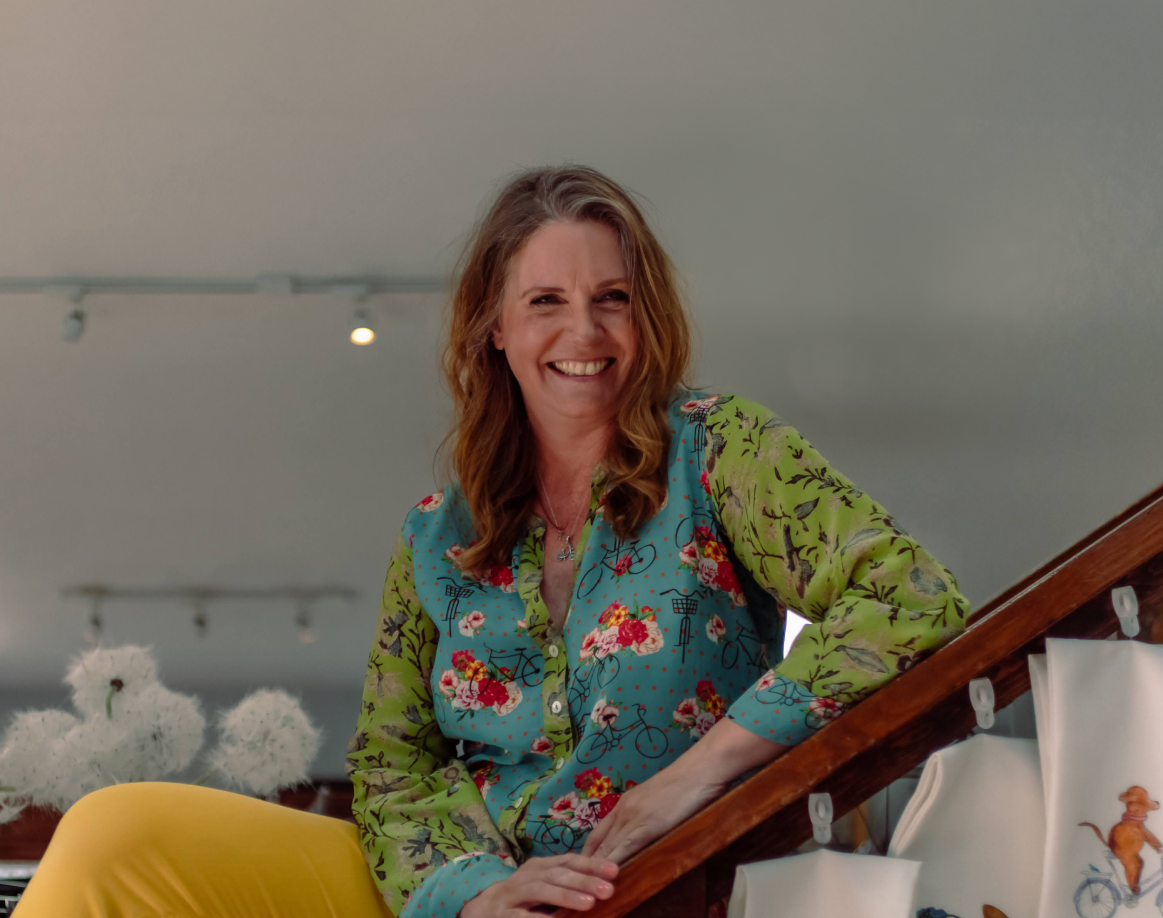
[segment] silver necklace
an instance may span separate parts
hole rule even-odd
[[[537,476],[541,486],[541,491],[546,503],[547,513],[550,517],[550,521],[557,530],[559,539],[564,541],[566,547],[555,555],[559,561],[568,560],[574,560],[575,556],[574,546],[570,543],[571,538],[557,522],[543,481],[538,471]],[[576,525],[582,514],[588,506],[588,501],[578,513],[570,527],[571,529]]]

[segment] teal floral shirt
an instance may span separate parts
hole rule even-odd
[[[595,469],[589,514],[577,544],[572,597],[562,632],[553,633],[540,589],[546,523],[533,515],[507,566],[462,571],[457,557],[475,539],[470,512],[455,483],[421,501],[407,515],[391,556],[368,664],[357,729],[349,744],[345,768],[354,785],[354,812],[366,858],[390,909],[402,918],[454,918],[466,901],[531,857],[579,852],[589,831],[615,807],[621,794],[674,762],[724,716],[766,740],[796,745],[962,631],[970,608],[953,574],[914,540],[881,506],[828,464],[796,430],[760,404],[735,396],[682,391],[670,404],[669,489],[663,506],[631,542],[617,539],[604,517],[605,469]],[[782,659],[784,619],[789,606],[810,620]]]

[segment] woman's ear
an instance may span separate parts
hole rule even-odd
[[[503,335],[498,325],[495,325],[491,333],[491,336],[495,349],[504,351]]]

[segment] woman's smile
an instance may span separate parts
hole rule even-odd
[[[594,379],[606,373],[615,363],[615,358],[610,357],[589,361],[565,360],[550,361],[547,365],[559,375],[576,380],[583,380]]]

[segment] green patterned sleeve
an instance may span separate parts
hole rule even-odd
[[[705,486],[734,555],[764,590],[808,619],[785,657],[728,708],[727,715],[754,733],[792,746],[964,631],[969,606],[952,572],[924,549],[886,510],[834,468],[792,427],[761,405],[733,395],[718,397],[706,416]]]
[[[474,781],[435,721],[430,679],[439,633],[420,603],[415,589],[412,553],[405,523],[389,563],[374,640],[370,651],[356,733],[350,741],[344,767],[354,786],[353,811],[364,853],[376,883],[392,912],[401,918],[455,918],[463,904],[492,883],[512,875],[517,866],[509,848],[492,821]]]

